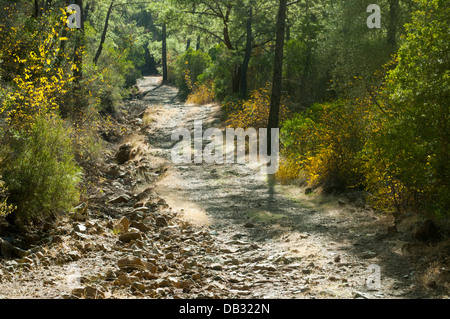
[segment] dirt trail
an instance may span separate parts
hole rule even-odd
[[[170,165],[165,177],[158,181],[156,190],[173,209],[182,211],[185,219],[199,226],[203,226],[213,234],[217,245],[232,248],[224,248],[230,253],[217,257],[217,261],[225,265],[226,275],[222,279],[226,284],[228,275],[242,279],[246,286],[239,294],[246,297],[269,298],[397,298],[426,297],[434,294],[418,284],[424,275],[417,268],[415,256],[408,253],[410,238],[401,234],[387,235],[387,228],[394,222],[390,216],[380,216],[367,209],[350,205],[338,205],[338,198],[331,196],[304,195],[304,189],[296,186],[269,185],[266,176],[261,175],[258,165],[211,165],[205,164]],[[144,100],[149,102],[149,112],[153,114],[152,123],[148,131],[149,141],[152,146],[152,156],[160,156],[170,162],[170,150],[174,145],[170,140],[171,132],[180,126],[193,130],[193,120],[203,120],[203,131],[211,126],[220,127],[220,108],[216,105],[197,106],[180,103],[175,98],[176,91],[166,86],[146,93]],[[367,284],[371,264],[380,269],[380,288]],[[239,241],[252,244],[255,248],[244,252],[235,244]]]
[[[171,150],[176,143],[170,137],[176,128],[193,129],[194,120],[203,120],[203,130],[213,126],[223,129],[220,119],[220,107],[216,105],[187,105],[177,100],[177,89],[161,84],[161,77],[146,77],[138,82],[140,98],[124,102],[118,113],[118,119],[127,129],[127,135],[110,138],[109,149],[103,161],[104,178],[98,187],[81,206],[48,225],[47,230],[32,232],[21,236],[7,231],[7,226],[0,225],[2,255],[7,254],[8,240],[22,248],[22,242],[34,242],[23,257],[0,258],[0,298],[279,298],[449,298],[450,244],[447,240],[432,246],[411,240],[408,223],[397,225],[400,232],[388,234],[386,229],[394,223],[391,216],[378,216],[362,205],[357,206],[342,198],[314,194],[306,195],[302,187],[269,183],[256,164],[198,165],[194,164],[174,165],[171,160]],[[379,285],[367,283],[369,277],[378,278],[367,270],[380,269]]]

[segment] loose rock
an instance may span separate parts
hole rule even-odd
[[[115,204],[128,203],[131,199],[131,197],[125,194],[123,194],[114,198],[109,201],[110,204]]]
[[[166,227],[168,224],[166,218],[162,216],[157,216],[159,217],[156,217],[155,221],[155,225],[158,227]]]
[[[131,159],[131,153],[133,148],[132,144],[128,143],[126,143],[119,147],[119,149],[115,156],[116,162],[120,165],[124,164],[125,163],[129,160]]]
[[[122,234],[119,236],[119,240],[123,242],[128,243],[132,241],[133,240],[141,239],[142,238],[140,233],[136,232],[130,232]]]

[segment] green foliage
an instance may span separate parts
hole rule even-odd
[[[212,62],[209,68],[203,73],[202,78],[209,78],[213,80],[214,86],[214,92],[216,99],[221,101],[232,96],[232,75],[237,65],[241,62],[241,58],[236,53],[231,51],[226,48],[225,44],[221,43],[212,47],[208,52],[211,57]]]
[[[223,104],[222,108],[227,118],[226,123],[228,127],[235,128],[241,128],[245,129],[252,128],[266,128],[268,123],[270,108],[270,97],[271,87],[269,83],[266,83],[266,86],[256,90],[252,91],[248,100],[233,101],[229,101]],[[289,111],[282,100],[280,107],[280,116],[281,120],[285,120],[289,115]]]
[[[103,46],[102,54],[96,66],[92,61],[97,49],[99,39],[96,31],[88,21],[85,25],[85,34],[87,41],[87,48],[84,61],[84,73],[85,83],[82,95],[86,105],[97,108],[101,113],[114,114],[117,106],[123,98],[127,97],[128,92],[128,88],[135,84],[137,78],[141,76],[139,68],[144,65],[144,61],[145,49],[137,44],[143,45],[144,39],[140,38],[137,40],[127,35],[124,30],[115,36],[108,37]]]
[[[63,211],[68,209],[78,201],[78,195],[77,185],[80,180],[81,171],[75,163],[72,144],[70,136],[70,128],[58,116],[50,114],[43,114],[36,117],[34,121],[26,128],[19,130],[11,131],[2,138],[3,147],[1,156],[0,169],[5,185],[9,192],[9,202],[17,207],[13,214],[20,222],[25,223],[47,216],[52,213]]]
[[[284,147],[285,167],[281,170],[297,170],[298,175],[305,172],[310,183],[315,184],[325,183],[335,188],[354,187],[359,186],[363,178],[357,169],[360,165],[358,155],[364,144],[365,138],[366,124],[361,119],[366,116],[367,110],[360,105],[354,105],[349,101],[340,101],[330,104],[316,104],[308,110],[298,114],[284,122],[280,133],[281,141]]]
[[[15,209],[14,205],[10,204],[8,204],[8,191],[4,185],[4,183],[0,178],[0,217],[3,217],[8,215],[12,213]],[[1,153],[1,148],[0,150],[0,155]]]
[[[211,58],[208,54],[201,51],[196,51],[191,48],[189,48],[186,52],[181,55],[174,61],[172,74],[174,78],[175,83],[179,89],[179,94],[181,98],[187,98],[192,91],[195,84],[198,80],[198,77],[210,66],[211,62]]]
[[[385,126],[375,137],[369,148],[373,155],[383,160],[384,170],[378,169],[378,175],[383,174],[392,179],[391,188],[395,188],[397,207],[413,206],[417,209],[441,215],[448,214],[450,207],[449,174],[450,174],[449,157],[450,127],[449,123],[450,79],[450,61],[448,55],[450,48],[450,35],[449,31],[450,7],[447,1],[439,0],[421,0],[417,2],[419,8],[413,15],[412,22],[406,25],[407,35],[398,53],[398,66],[389,74],[386,93],[390,100],[391,107],[384,115]],[[374,158],[372,158],[374,168],[379,168]]]
[[[316,66],[321,76],[329,75],[329,80],[333,80],[330,87],[338,97],[353,98],[364,96],[376,79],[374,78],[375,72],[381,70],[383,65],[389,61],[395,49],[388,44],[388,39],[389,28],[396,27],[396,40],[398,40],[401,33],[402,25],[405,20],[407,9],[402,10],[397,9],[396,14],[391,12],[389,3],[397,0],[385,0],[377,1],[382,13],[382,27],[378,29],[369,29],[366,25],[366,20],[369,15],[366,11],[368,5],[375,2],[368,0],[351,0],[346,1],[329,2],[324,7],[326,18],[323,19],[321,30],[317,35],[316,54]],[[359,78],[359,81],[354,81],[355,77]]]

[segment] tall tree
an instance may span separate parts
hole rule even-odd
[[[387,43],[389,47],[392,51],[396,50],[397,42],[397,28],[399,16],[399,0],[389,0],[389,23],[387,33]]]
[[[103,46],[106,39],[106,36],[108,28],[110,16],[114,5],[115,0],[112,0],[111,2],[106,16],[105,23],[101,37],[100,43],[93,61],[94,64],[97,64],[98,60],[99,59],[102,52]]]
[[[273,76],[270,110],[267,128],[268,128],[268,140],[267,144],[268,150],[268,154],[271,153],[271,128],[279,128],[279,112],[281,100],[282,86],[282,77],[284,48],[285,30],[286,20],[287,0],[279,0],[279,7],[276,30],[276,41]]]
[[[83,77],[83,53],[85,44],[84,23],[83,4],[83,0],[75,0],[75,4],[81,8],[81,28],[77,31],[74,49],[74,58],[73,56],[74,67],[73,74],[75,87],[74,90],[74,110],[75,116],[79,116],[82,109],[83,102],[82,101],[81,82]]]
[[[246,45],[245,56],[242,65],[242,70],[240,87],[239,92],[240,90],[240,96],[242,99],[246,98],[247,92],[247,72],[251,57],[252,49],[252,28],[253,10],[251,6],[250,5],[249,12],[249,16],[247,22],[247,30]]]
[[[162,27],[162,61],[163,79],[163,83],[167,83],[168,81],[168,73],[167,54],[167,25],[165,21],[164,20]]]

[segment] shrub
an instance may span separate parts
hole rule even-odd
[[[25,128],[18,130],[11,130],[4,135],[2,144],[6,146],[1,157],[0,168],[5,184],[9,191],[9,202],[17,206],[17,210],[13,214],[15,219],[24,224],[49,215],[53,213],[69,209],[72,205],[77,203],[79,195],[77,185],[80,179],[81,172],[74,159],[72,144],[70,137],[71,131],[64,121],[54,114],[40,114]]]
[[[202,105],[212,103],[214,100],[214,87],[213,82],[212,80],[208,80],[201,84],[197,82],[193,89],[193,91],[188,97],[186,102],[189,103]]]
[[[380,128],[373,135],[365,147],[365,169],[367,188],[373,195],[371,200],[380,210],[395,211],[413,210],[420,213],[438,216],[448,216],[450,209],[449,171],[450,173],[449,134],[450,130],[449,123],[450,80],[449,67],[450,34],[448,30],[448,23],[450,15],[450,8],[446,0],[418,0],[417,11],[412,14],[412,22],[405,25],[407,33],[398,52],[395,69],[389,72],[386,78],[386,88],[383,93],[387,104],[379,117]]]
[[[196,51],[191,48],[189,48],[186,52],[179,56],[174,62],[173,70],[172,70],[175,83],[179,90],[179,96],[185,100],[191,92],[192,92],[194,88],[194,84],[198,81],[198,77],[209,67],[211,63],[211,59],[209,55],[201,51]]]
[[[366,137],[366,119],[369,111],[361,105],[353,105],[348,102],[340,101],[331,104],[317,104],[302,113],[297,114],[292,118],[284,122],[280,134],[281,142],[283,146],[282,154],[285,159],[280,173],[295,178],[305,173],[310,184],[325,184],[340,188],[359,186],[363,179],[358,169],[360,160],[359,153],[363,147]]]
[[[252,127],[257,129],[267,127],[270,109],[270,84],[266,84],[265,87],[258,90],[254,90],[251,94],[249,99],[235,102],[231,101],[224,104],[223,108],[228,118],[226,122],[227,126],[235,128],[241,128],[246,129]],[[283,102],[280,108],[280,116],[281,120],[287,119],[289,112]]]
[[[14,211],[15,207],[13,205],[9,204],[8,203],[7,198],[8,200],[8,194],[7,190],[4,185],[4,183],[0,178],[0,217],[9,215],[10,214]],[[1,175],[0,177],[1,179]]]

